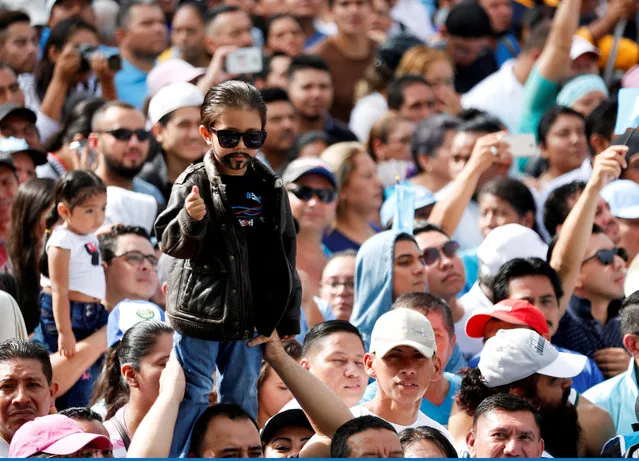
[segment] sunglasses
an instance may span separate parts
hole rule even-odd
[[[133,130],[125,128],[121,128],[117,129],[104,131],[100,131],[97,133],[104,133],[109,134],[118,140],[123,141],[129,141],[134,134],[140,142],[143,142],[149,140],[151,135],[150,131],[139,129]]]
[[[441,252],[448,258],[454,257],[459,249],[459,244],[455,241],[450,240],[444,244],[441,248],[432,247],[424,249],[423,254],[424,259],[425,263],[429,266],[435,264],[441,257]]]
[[[258,149],[263,146],[267,135],[267,131],[253,131],[243,132],[231,130],[216,130],[211,128],[210,131],[216,135],[219,143],[222,148],[235,148],[239,143],[241,138],[242,139],[246,148],[251,149]]]
[[[628,262],[628,256],[627,252],[625,248],[616,248],[612,249],[603,249],[599,250],[593,255],[582,262],[582,265],[593,259],[598,259],[601,264],[606,266],[613,264],[615,256],[619,256],[624,262]]]
[[[297,186],[289,189],[289,191],[295,195],[298,199],[306,202],[311,200],[314,195],[320,202],[326,204],[331,203],[337,199],[338,193],[331,189],[316,189],[305,186]]]

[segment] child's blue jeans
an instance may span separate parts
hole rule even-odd
[[[108,321],[108,312],[101,303],[83,303],[71,301],[70,306],[72,330],[77,341],[84,339],[106,325]],[[74,384],[72,388],[56,400],[56,409],[61,410],[66,408],[87,406],[91,398],[94,384],[101,371],[102,363],[102,357],[83,374],[79,381]],[[48,349],[52,353],[58,351],[58,333],[54,320],[51,295],[43,292],[40,297],[41,315],[41,326]]]
[[[185,373],[186,381],[185,397],[180,406],[171,449],[170,457],[188,457],[191,441],[191,432],[199,417],[209,405],[208,396],[213,389],[213,374],[218,370],[217,378],[218,402],[237,404],[255,419],[257,418],[257,381],[259,376],[263,353],[263,346],[248,347],[246,341],[222,342],[209,341],[186,336],[176,332],[174,338],[174,348]]]

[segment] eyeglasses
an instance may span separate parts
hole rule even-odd
[[[628,262],[628,256],[627,252],[625,248],[615,248],[613,249],[603,249],[599,250],[593,255],[585,259],[582,263],[582,265],[593,259],[598,259],[601,264],[605,266],[613,264],[615,256],[619,256],[624,262]]]
[[[311,200],[313,196],[317,197],[319,201],[326,204],[331,203],[337,199],[338,194],[335,190],[329,189],[316,189],[305,186],[297,186],[287,189],[292,193],[300,200],[306,202]]]
[[[94,448],[86,448],[81,450],[77,451],[73,457],[76,458],[109,458],[113,456],[113,450],[101,450]]]
[[[145,255],[138,251],[129,251],[123,253],[119,255],[116,255],[114,259],[117,258],[124,257],[127,262],[137,265],[142,265],[145,260],[149,262],[152,267],[156,268],[158,264],[158,259],[153,255]]]
[[[267,131],[253,131],[243,132],[231,130],[217,130],[210,128],[210,131],[216,135],[219,143],[222,148],[235,148],[239,143],[240,139],[244,140],[244,145],[249,149],[257,149],[263,146],[267,135]]]
[[[150,131],[139,129],[133,130],[125,128],[119,128],[119,129],[100,131],[96,133],[104,133],[109,134],[118,140],[123,141],[129,141],[134,134],[140,142],[148,141],[151,135]]]
[[[354,290],[354,280],[345,280],[341,281],[337,280],[328,280],[319,284],[323,287],[328,287],[332,291],[337,291],[341,288],[350,291]]]
[[[429,266],[435,264],[441,257],[441,252],[448,258],[454,257],[459,249],[459,245],[456,241],[450,240],[444,244],[441,248],[432,247],[424,249],[423,254],[425,263]]]

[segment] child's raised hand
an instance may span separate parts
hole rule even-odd
[[[185,208],[190,217],[196,221],[202,221],[206,214],[206,206],[203,199],[199,194],[199,190],[198,186],[193,186],[191,193],[187,197],[185,203]]]
[[[58,350],[63,357],[70,358],[75,354],[76,348],[76,340],[74,335],[71,331],[70,333],[59,333],[58,340]]]

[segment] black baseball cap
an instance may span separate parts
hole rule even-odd
[[[405,52],[412,47],[420,45],[426,45],[423,41],[412,35],[405,33],[401,33],[390,37],[378,47],[377,54],[375,61],[375,66],[386,71],[392,76],[396,70]]]
[[[0,152],[0,167],[6,167],[10,169],[11,169],[15,174],[16,170],[11,154],[4,153]]]
[[[32,123],[36,123],[37,118],[36,113],[25,107],[21,107],[15,104],[4,104],[0,106],[0,122],[4,120],[7,117],[11,115],[21,116],[27,119]]]
[[[285,410],[275,415],[267,421],[261,432],[261,439],[263,444],[268,444],[274,437],[279,430],[288,427],[302,427],[314,431],[313,428],[304,412],[300,409],[288,409],[290,410]]]
[[[445,26],[448,34],[452,36],[467,38],[477,38],[494,36],[489,16],[483,8],[477,3],[473,1],[463,1],[452,8],[447,17],[445,22]]]
[[[24,139],[12,137],[7,138],[0,138],[0,152],[11,155],[22,152],[28,154],[35,166],[38,166],[47,163],[47,156],[43,151],[30,147]]]

